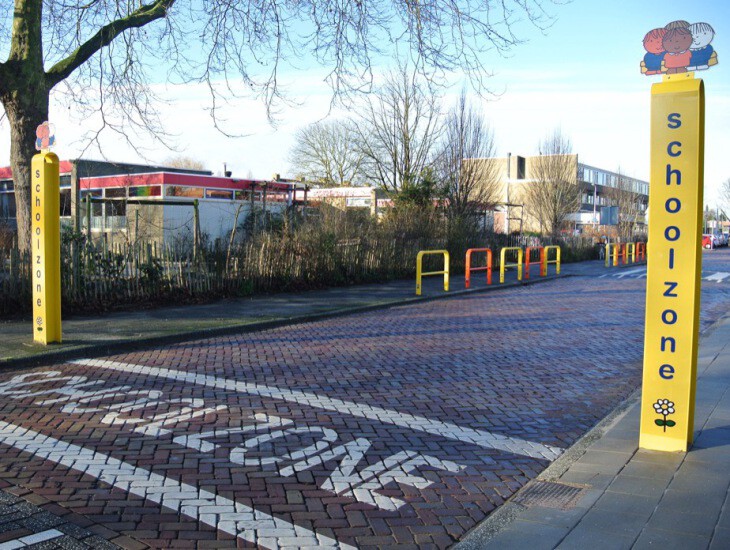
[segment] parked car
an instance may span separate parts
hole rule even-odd
[[[728,238],[726,234],[720,233],[718,233],[715,235],[718,239],[719,246],[728,246]]]
[[[717,245],[717,240],[714,235],[708,234],[703,234],[702,239],[702,247],[706,249],[712,249],[717,248],[718,244]]]

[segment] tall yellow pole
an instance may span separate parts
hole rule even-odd
[[[59,159],[53,152],[41,152],[32,158],[32,203],[31,214],[32,218],[31,231],[32,246],[33,330],[34,341],[44,344],[61,343],[61,293],[60,260],[60,198]]]
[[[701,79],[695,79],[691,72],[665,76],[663,82],[652,85],[651,116],[651,182],[649,205],[651,216],[648,237],[652,253],[648,258],[643,379],[640,436],[640,448],[667,451],[686,451],[692,443],[695,401],[695,390],[699,327],[701,263],[701,231],[703,196],[704,129],[704,87]]]

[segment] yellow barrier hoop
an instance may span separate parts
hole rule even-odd
[[[618,266],[618,256],[620,245],[619,243],[609,243],[606,253],[605,264],[606,268],[610,266],[611,250],[613,249],[614,252],[613,257],[613,266]]]
[[[449,272],[450,256],[448,250],[423,250],[418,252],[417,259],[416,290],[416,295],[420,297],[422,288],[422,277],[432,275],[444,275],[444,291],[449,291]],[[444,258],[444,271],[422,272],[422,260],[424,255],[431,255],[433,254],[442,254]]]
[[[548,264],[556,264],[556,275],[560,275],[561,257],[561,250],[560,246],[556,245],[552,245],[550,246],[545,246],[544,249],[545,253],[544,258],[544,275],[547,276],[547,269]],[[556,250],[556,255],[554,260],[548,260],[550,250]]]
[[[636,261],[636,244],[632,242],[633,243],[628,243],[626,244],[627,248],[627,262],[630,258],[630,263],[635,263]]]
[[[522,281],[523,266],[522,268],[523,260],[523,251],[521,247],[506,247],[501,249],[500,256],[500,283],[504,283],[504,279],[505,267],[518,267],[518,281]],[[516,250],[518,253],[518,259],[517,263],[513,263],[507,264],[505,261],[506,252],[510,250]]]

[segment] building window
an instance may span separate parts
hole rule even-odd
[[[103,193],[101,189],[97,189],[95,190],[81,190],[80,196],[82,203],[83,209],[83,215],[86,216],[86,210],[87,206],[85,203],[85,198],[90,197],[101,198]],[[91,204],[92,216],[94,217],[98,217],[102,216],[102,203],[94,202]]]
[[[70,189],[61,189],[60,194],[60,217],[71,217],[71,193]]]
[[[182,186],[166,186],[165,191],[166,196],[171,197],[201,198],[203,197],[204,192],[203,188],[198,187]]]
[[[105,191],[105,198],[126,198],[126,188],[122,187],[123,188],[107,188]]]
[[[16,217],[16,206],[14,193],[0,192],[0,218],[7,220],[8,219],[12,219]]]
[[[127,204],[125,200],[119,200],[115,201],[106,203],[106,217],[113,217],[126,216],[126,206]]]
[[[146,197],[161,196],[161,191],[160,186],[135,186],[129,188],[129,197]]]
[[[525,179],[525,158],[520,156],[516,156],[517,164],[517,179],[521,180]]]
[[[222,199],[233,200],[233,191],[229,190],[207,189],[206,188],[205,195],[206,198],[217,199]]]

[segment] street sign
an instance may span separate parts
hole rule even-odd
[[[35,342],[45,344],[61,342],[61,287],[60,264],[60,200],[59,159],[54,153],[47,151],[34,155],[31,166],[32,174],[31,242],[32,260],[33,338]]]
[[[618,225],[619,221],[619,206],[607,206],[605,207],[601,207],[600,212],[600,225]]]
[[[650,208],[652,213],[648,235],[650,253],[648,257],[644,354],[640,433],[639,446],[645,449],[668,451],[687,451],[693,439],[696,375],[699,332],[700,282],[702,253],[700,245],[703,195],[704,123],[704,87],[701,79],[695,79],[692,72],[666,75],[663,81],[652,86],[651,95],[651,177]]]

